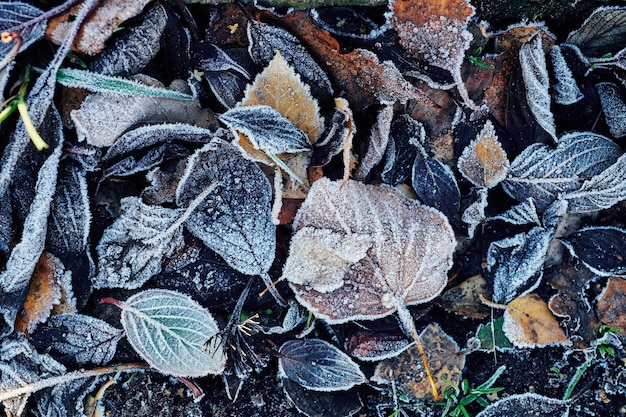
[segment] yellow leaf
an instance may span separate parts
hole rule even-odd
[[[278,51],[275,56],[265,69],[257,76],[252,85],[247,88],[245,96],[242,102],[243,106],[258,105],[267,105],[272,107],[289,120],[306,134],[313,144],[324,129],[324,122],[319,113],[319,108],[316,100],[312,97],[308,86],[301,81],[299,76],[282,57]]]
[[[466,147],[458,161],[458,167],[463,176],[465,177],[476,186],[490,188],[496,185],[505,178],[509,167],[509,162],[506,154],[502,148],[495,132],[493,124],[488,120],[485,125],[474,141],[470,145]]]
[[[547,305],[537,294],[530,294],[516,298],[508,304],[504,316],[503,330],[509,340],[517,347],[541,347],[551,345],[571,345],[556,319],[549,310]]]

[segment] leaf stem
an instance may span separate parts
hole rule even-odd
[[[265,153],[282,169],[286,172],[307,191],[310,190],[310,186],[301,178],[296,174],[279,158],[274,154],[267,152]]]
[[[16,100],[17,104],[17,109],[23,122],[25,128],[31,140],[39,152],[49,147],[47,143],[41,137],[37,131],[29,115],[28,111],[28,107],[22,96],[18,96]]]
[[[41,390],[47,388],[79,379],[103,375],[125,371],[133,371],[147,370],[151,369],[148,365],[134,363],[90,369],[92,370],[81,370],[72,372],[62,375],[41,380],[15,388],[6,390],[0,393],[0,402],[26,394],[31,394]]]

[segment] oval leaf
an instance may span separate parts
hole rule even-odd
[[[279,374],[290,379],[308,389],[318,391],[334,391],[347,390],[356,385],[367,382],[366,378],[356,363],[346,354],[327,342],[319,339],[299,339],[286,342],[280,347],[279,368]]]
[[[626,230],[615,227],[588,227],[580,230],[566,237],[561,239],[572,255],[580,259],[591,271],[601,276],[626,276],[626,261],[623,256],[626,254]]]
[[[577,132],[562,136],[556,149],[540,143],[534,144],[525,149],[513,162],[510,167],[508,177],[503,182],[503,187],[508,194],[520,201],[533,197],[539,211],[542,212],[563,193],[578,190],[585,179],[593,177],[612,165],[622,155],[622,151],[614,142],[607,138],[590,132]]]
[[[454,174],[450,168],[435,158],[429,156],[421,145],[416,143],[418,150],[417,155],[414,162],[412,174],[412,181],[413,187],[422,202],[441,211],[453,224],[457,224],[459,219],[460,193]]]
[[[623,48],[626,41],[626,7],[598,7],[582,25],[579,29],[570,33],[566,41],[568,43],[577,45],[584,54],[590,57],[600,57],[608,53],[614,53]]]
[[[220,374],[225,366],[225,356],[217,337],[206,349],[206,342],[218,333],[218,327],[212,315],[203,307],[186,295],[170,290],[153,289],[144,291],[131,296],[127,301],[119,304],[122,310],[121,323],[132,346],[151,366],[169,375],[184,377],[201,377],[210,374]]]
[[[525,417],[529,416],[542,417],[565,417],[569,415],[570,402],[547,397],[533,393],[526,393],[512,395],[501,400],[489,406],[475,416],[478,417],[499,417],[503,416],[512,417]]]
[[[194,210],[186,221],[186,225],[190,232],[202,240],[205,245],[219,254],[233,268],[247,275],[261,275],[266,273],[271,265],[275,255],[275,228],[271,218],[271,203],[272,193],[270,183],[256,164],[242,156],[240,151],[232,144],[216,139],[199,150],[189,158],[186,170],[177,189],[177,204],[182,207],[189,205],[208,184],[217,184],[215,190]]]
[[[236,137],[238,132],[243,134],[252,142],[254,147],[270,154],[294,153],[312,150],[311,143],[303,131],[299,129],[286,118],[273,108],[265,105],[232,108],[219,117],[233,132]]]
[[[473,184],[478,187],[492,188],[505,178],[507,172],[509,167],[509,162],[506,154],[502,148],[491,121],[487,121],[475,140],[470,143],[465,149],[458,160],[458,167],[460,172]]]

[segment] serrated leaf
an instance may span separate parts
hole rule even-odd
[[[626,41],[626,8],[622,7],[600,7],[595,9],[591,15],[587,18],[580,28],[570,33],[565,42],[572,44],[577,45],[584,54],[590,57],[600,57],[608,53],[615,53],[623,48]]]
[[[311,143],[303,131],[298,128],[274,108],[264,105],[237,107],[229,110],[219,117],[232,131],[235,136],[239,133],[244,134],[252,143],[255,148],[274,155],[284,153],[294,153],[311,151]]]
[[[523,394],[515,394],[502,399],[492,404],[476,415],[476,417],[499,417],[503,416],[512,417],[526,417],[530,415],[537,417],[565,417],[569,416],[570,402],[547,397],[533,393],[525,393]]]
[[[511,164],[507,178],[503,182],[503,187],[508,194],[520,201],[533,197],[539,211],[543,212],[549,205],[557,199],[564,196],[569,192],[578,190],[582,185],[584,180],[590,178],[608,168],[622,155],[621,149],[611,140],[595,133],[587,132],[568,133],[562,136],[556,149],[540,143],[534,144],[525,149]]]
[[[32,336],[33,345],[44,352],[52,348],[53,356],[57,355],[69,359],[70,362],[82,365],[86,364],[103,365],[111,361],[116,351],[117,344],[124,334],[122,330],[113,327],[102,320],[90,316],[79,314],[61,314],[51,316],[45,324],[39,326],[37,330]]]
[[[169,375],[185,377],[201,377],[210,374],[220,374],[224,369],[226,359],[217,335],[219,329],[212,315],[203,307],[186,295],[174,291],[153,289],[134,294],[119,306],[122,310],[121,323],[132,346],[151,366]],[[212,338],[211,344],[206,343]]]
[[[542,44],[542,36],[538,34],[529,39],[531,40],[521,46],[519,53],[519,59],[526,92],[526,99],[531,111],[539,125],[543,129],[557,142],[556,129],[554,118],[550,108],[551,104],[551,99],[549,91],[550,87],[550,79],[547,69],[545,55]]]
[[[496,303],[505,304],[520,296],[533,290],[538,284],[542,276],[542,267],[546,257],[549,243],[554,231],[540,227],[535,227],[526,233],[520,233],[512,237],[503,239],[490,244],[487,255],[487,270],[493,282],[493,299]]]
[[[464,150],[457,162],[459,170],[471,183],[478,187],[492,188],[505,178],[509,167],[509,162],[506,154],[502,148],[495,131],[492,123],[488,120],[477,136]]]
[[[61,69],[57,72],[57,81],[64,86],[71,88],[81,88],[96,93],[100,93],[105,97],[129,96],[132,97],[150,97],[160,99],[166,99],[187,101],[195,99],[192,95],[173,90],[146,84],[130,79],[115,76],[105,75],[85,70],[67,68]]]
[[[93,284],[95,288],[107,288],[111,287],[134,288],[140,287],[150,278],[162,270],[162,261],[184,245],[182,233],[182,224],[177,223],[183,211],[156,206],[147,206],[137,197],[128,197],[121,200],[121,213],[114,223],[106,229],[96,249],[98,254],[98,272],[94,279]]]
[[[308,389],[319,391],[338,391],[347,390],[354,386],[368,382],[357,364],[346,354],[327,342],[320,339],[295,339],[284,343],[279,350],[279,375],[290,379]]]
[[[127,76],[134,75],[142,71],[147,64],[157,55],[161,48],[161,37],[166,28],[168,17],[165,7],[160,4],[155,4],[146,11],[140,24],[135,26],[126,27],[123,33],[118,37],[90,63],[89,70],[102,75],[117,76]]]
[[[216,184],[216,190],[187,218],[186,225],[189,231],[201,239],[205,245],[218,253],[232,267],[243,273],[251,275],[263,275],[267,273],[275,255],[275,227],[271,219],[271,186],[261,170],[255,163],[243,157],[240,151],[233,145],[219,139],[215,139],[191,156],[177,190],[176,199],[178,205],[184,207],[197,197],[199,191],[208,184]]]
[[[509,340],[518,348],[556,346],[556,345],[571,346],[572,343],[566,336],[555,317],[551,313],[546,303],[536,294],[527,294],[527,295],[515,298],[508,304],[504,314],[504,319],[502,330]]]
[[[537,209],[534,198],[530,197],[529,198],[498,215],[489,218],[488,220],[502,220],[514,225],[519,225],[534,224],[538,226],[542,225]]]
[[[566,246],[572,255],[578,258],[593,272],[601,276],[626,276],[626,262],[625,258],[626,250],[626,230],[615,227],[587,227],[560,239],[562,243]]]
[[[569,205],[568,210],[574,213],[579,213],[590,212],[609,208],[617,203],[626,199],[626,154],[622,154],[616,162],[598,174],[585,181],[579,189],[562,194],[562,198],[568,201]]]
[[[577,84],[569,67],[562,53],[560,46],[552,46],[550,50],[550,55],[555,79],[553,85],[555,102],[562,105],[571,105],[578,102],[584,98],[584,96]]]
[[[616,84],[603,82],[596,85],[596,87],[602,107],[605,119],[610,131],[611,135],[616,138],[621,138],[626,136],[626,104],[622,98],[620,89]]]
[[[412,177],[412,183],[413,187],[421,201],[430,206],[438,209],[454,224],[458,223],[460,212],[460,192],[454,174],[450,168],[435,158],[428,155],[426,151],[421,144],[415,142],[418,152],[413,166]]]

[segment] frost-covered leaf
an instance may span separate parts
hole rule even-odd
[[[299,302],[316,315],[332,323],[340,323],[355,319],[374,319],[385,316],[406,305],[422,303],[435,297],[447,283],[447,271],[451,265],[455,242],[454,234],[446,218],[440,212],[408,199],[394,189],[384,186],[365,185],[354,181],[336,182],[323,178],[314,183],[294,222],[294,233],[291,243],[292,249],[283,271],[283,278],[289,280]]]
[[[468,22],[475,13],[475,9],[465,0],[455,0],[442,3],[434,1],[396,0],[391,3],[392,13],[390,22],[393,29],[398,33],[400,45],[411,55],[450,72],[466,104],[471,108],[478,108],[469,97],[461,76],[461,67],[465,58],[465,52],[469,47],[473,37],[467,29]]]
[[[10,1],[6,2],[0,2],[0,14],[3,18],[0,18],[0,32],[9,32],[18,30],[22,40],[22,44],[18,52],[23,52],[33,43],[43,36],[47,24],[45,19],[33,24],[32,21],[44,12],[40,9],[29,4],[18,1]],[[15,41],[6,43],[0,41],[0,69],[4,68],[9,64],[9,60],[1,59],[8,57],[12,48],[14,47]]]
[[[570,33],[566,41],[568,43],[577,45],[584,54],[590,57],[600,57],[608,53],[615,53],[623,48],[626,41],[626,7],[599,7],[587,18],[580,28]]]
[[[86,397],[97,390],[106,380],[104,375],[96,378],[87,378],[79,379],[54,386],[52,389],[41,391],[35,394],[35,400],[38,414],[37,417],[83,417],[87,416],[92,417],[99,417],[95,415],[89,415],[85,406]]]
[[[552,46],[550,53],[555,79],[553,85],[554,92],[553,94],[555,102],[562,105],[570,105],[580,101],[584,98],[584,96],[577,84],[569,67],[562,53],[560,46]]]
[[[534,199],[535,198],[529,197],[529,198],[514,206],[500,214],[489,218],[489,220],[501,220],[514,225],[519,225],[534,224],[538,226],[542,225]]]
[[[622,154],[621,149],[614,142],[607,138],[591,132],[578,132],[566,134],[562,136],[556,149],[540,143],[534,144],[525,149],[511,164],[507,178],[503,181],[504,191],[521,202],[532,196],[538,209],[541,213],[554,201],[563,196],[569,191],[575,191],[580,188],[584,180],[599,174],[616,162]]]
[[[485,222],[486,218],[485,210],[486,210],[488,203],[487,196],[488,198],[488,190],[485,188],[478,188],[476,192],[477,196],[476,200],[469,205],[462,215],[461,219],[468,227],[468,236],[470,239],[474,236],[477,226]]]
[[[78,52],[90,55],[94,55],[104,49],[105,43],[121,23],[140,14],[142,10],[149,2],[148,0],[109,0],[93,9],[88,18],[82,26],[80,33],[72,45],[72,49]],[[53,41],[59,44],[63,43],[69,35],[69,29],[74,21],[77,10],[81,5],[72,8],[64,14],[57,16],[51,20],[46,31],[47,37]]]
[[[64,359],[63,363],[85,365],[83,364],[104,365],[111,361],[116,351],[117,343],[123,337],[124,332],[97,318],[81,314],[61,314],[51,316],[45,324],[39,326],[31,339],[35,347],[42,351],[52,350],[52,356]]]
[[[105,75],[90,71],[76,69],[66,68],[60,69],[57,73],[57,81],[64,86],[71,88],[81,88],[96,93],[100,93],[105,97],[111,98],[119,96],[142,97],[150,97],[158,99],[167,99],[189,101],[195,99],[192,95],[178,91],[150,85],[130,79],[115,76]]]
[[[200,42],[194,42],[191,46],[191,57],[193,67],[204,72],[216,72],[233,71],[248,79],[250,78],[249,73],[223,50],[218,46],[212,43],[202,41]]]
[[[621,96],[620,89],[616,84],[603,82],[605,83],[598,83],[596,86],[604,114],[606,122],[609,127],[611,135],[616,138],[621,138],[626,136],[626,104]]]
[[[154,4],[145,14],[140,24],[136,26],[126,27],[123,33],[103,51],[90,63],[89,68],[93,72],[105,75],[128,76],[138,74],[155,57],[161,48],[160,41],[168,20],[168,16],[165,7],[160,4]]]
[[[423,146],[417,142],[413,142],[418,151],[414,162],[412,174],[412,184],[414,189],[422,202],[441,211],[453,224],[458,223],[460,206],[460,193],[455,176],[451,169],[437,159],[428,155]]]
[[[27,335],[28,336],[36,327],[40,323],[46,321],[52,312],[53,307],[61,302],[61,298],[63,294],[63,285],[68,283],[71,278],[66,275],[65,267],[58,258],[44,252],[40,257],[30,281],[28,290],[22,307],[15,321],[15,329]]]
[[[95,93],[88,96],[79,109],[71,112],[71,118],[74,123],[79,140],[85,140],[90,144],[100,147],[111,146],[123,133],[140,124],[179,123],[188,123],[205,129],[214,121],[208,109],[202,109],[196,100],[185,100],[139,96],[123,97],[102,93]]]
[[[613,329],[618,329],[623,336],[626,332],[626,313],[623,308],[626,291],[626,279],[615,277],[610,277],[607,282],[606,286],[598,297],[595,307],[599,320]]]
[[[376,332],[363,329],[357,329],[354,333],[350,334],[345,343],[346,352],[350,355],[362,361],[378,361],[396,356],[411,346],[414,342],[401,333],[396,333]]]
[[[245,106],[266,105],[278,111],[281,115],[288,119],[292,124],[304,132],[312,143],[316,142],[324,128],[324,120],[320,115],[320,110],[317,102],[311,95],[309,86],[303,83],[299,76],[278,51],[265,69],[256,77],[254,81],[247,89],[241,105]]]
[[[448,311],[464,317],[477,318],[485,318],[489,316],[489,307],[482,302],[481,297],[487,299],[491,299],[491,293],[487,286],[486,280],[480,275],[474,275],[465,280],[459,285],[452,288],[446,291],[436,300],[437,304]]]
[[[526,92],[526,99],[531,111],[539,125],[543,129],[557,142],[555,121],[551,109],[551,99],[549,91],[550,87],[550,80],[546,64],[545,54],[543,49],[542,40],[540,33],[531,38],[530,41],[522,45],[519,52],[519,59]]]
[[[272,154],[305,152],[311,150],[311,143],[306,134],[275,109],[265,105],[257,105],[253,106],[237,107],[229,110],[219,117],[232,131],[235,136],[239,133],[244,134],[251,142],[254,148]]]
[[[521,297],[517,297],[508,304],[504,314],[504,319],[502,330],[507,337],[515,346],[520,348],[553,346],[560,345],[569,346],[573,343],[566,336],[559,323],[549,310],[547,304],[536,294],[528,294]]]
[[[626,199],[626,154],[622,154],[616,162],[603,171],[584,182],[580,188],[563,194],[562,198],[568,201],[569,205],[568,211],[575,213],[579,213],[590,212],[609,208],[621,201]]]
[[[310,86],[314,96],[323,102],[333,97],[333,89],[327,75],[296,38],[284,29],[274,26],[257,22],[251,19],[248,24],[249,53],[255,63],[265,67],[275,56],[277,50],[286,61],[302,78],[305,83]]]
[[[201,377],[210,374],[220,374],[224,369],[226,359],[220,341],[217,324],[210,312],[186,295],[174,291],[153,289],[134,294],[124,302],[113,302],[122,309],[121,322],[127,337],[133,348],[153,367],[169,375],[185,377]]]
[[[279,350],[279,376],[288,378],[308,389],[319,391],[340,391],[347,390],[354,386],[368,381],[356,363],[346,354],[327,342],[320,339],[295,339],[284,343]]]
[[[57,113],[52,111],[54,121],[49,132],[57,137],[58,143],[54,150],[41,167],[38,174],[35,189],[35,194],[24,222],[20,241],[12,250],[5,266],[5,270],[0,275],[0,289],[9,298],[4,300],[0,308],[8,324],[13,325],[17,312],[16,303],[21,303],[36,264],[44,248],[50,211],[50,207],[56,188],[58,169],[62,153],[63,139],[60,120]]]
[[[216,139],[199,150],[189,158],[186,170],[178,186],[176,199],[179,206],[184,207],[197,197],[198,193],[209,184],[216,184],[216,190],[187,218],[186,225],[191,232],[202,240],[204,244],[222,256],[230,266],[245,274],[254,275],[263,275],[267,273],[275,255],[275,227],[271,219],[271,203],[272,193],[270,183],[256,164],[242,156],[240,151],[232,144]]]
[[[415,147],[412,142],[417,139],[420,143],[424,143],[425,137],[425,130],[422,124],[413,119],[407,115],[402,115],[393,120],[391,126],[389,134],[390,136],[385,153],[383,170],[381,174],[382,181],[393,186],[403,182],[411,175],[412,168],[417,152]]]
[[[282,382],[284,394],[294,405],[298,411],[308,417],[318,417],[331,415],[337,417],[352,417],[364,406],[357,391],[356,390],[323,392],[310,390],[288,379],[284,379]]]
[[[560,239],[562,243],[566,246],[572,255],[578,258],[593,272],[601,276],[626,276],[626,262],[625,258],[626,250],[626,230],[615,227],[587,227]]]
[[[98,254],[98,272],[94,279],[93,284],[95,288],[121,287],[126,288],[137,288],[141,286],[150,278],[162,270],[162,261],[184,245],[182,233],[182,225],[178,220],[183,214],[183,209],[171,209],[158,206],[148,206],[137,197],[128,197],[121,200],[121,213],[114,223],[106,229],[96,249]]]
[[[488,120],[477,136],[464,150],[458,160],[458,167],[460,172],[473,184],[478,187],[492,188],[505,178],[509,167],[509,162],[506,154],[502,148],[495,131],[492,123]]]
[[[496,303],[505,304],[520,296],[533,290],[538,284],[542,276],[542,267],[546,257],[548,246],[553,234],[552,230],[539,227],[535,227],[526,233],[520,233],[512,237],[503,239],[490,244],[487,255],[487,271],[493,282],[493,299]]]
[[[419,337],[425,354],[431,366],[434,382],[438,388],[439,392],[444,392],[448,386],[458,387],[465,362],[465,353],[460,350],[456,342],[437,325],[429,324],[422,332]],[[371,380],[375,382],[390,385],[394,384],[413,399],[422,399],[431,394],[431,387],[428,379],[417,347],[413,344],[409,349],[404,351],[397,356],[383,361],[376,367],[375,373]]]
[[[499,417],[503,416],[512,417],[525,417],[529,416],[540,417],[568,417],[571,403],[563,400],[555,399],[532,393],[525,393],[512,395],[502,399],[495,403],[490,405],[475,416],[478,417]]]
[[[65,367],[51,358],[48,354],[39,354],[24,337],[12,337],[3,339],[0,345],[0,391],[4,392],[27,384],[32,383],[44,378],[57,376],[66,372]],[[28,401],[29,393],[3,401],[4,411],[8,416],[20,417]]]
[[[392,105],[385,105],[379,112],[370,133],[366,153],[361,159],[360,163],[353,177],[358,180],[365,180],[372,168],[381,161],[385,153],[389,141],[391,125],[394,111]]]

